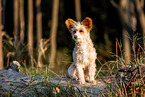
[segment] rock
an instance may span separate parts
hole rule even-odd
[[[20,66],[19,62],[15,61],[14,61],[5,69],[9,70],[7,69],[11,69],[15,71],[20,72]]]
[[[145,85],[145,65],[139,65],[137,66],[123,67],[119,69],[117,74],[116,75],[116,81],[118,85],[119,86],[121,91],[123,91],[123,93],[129,96],[134,96],[134,95],[138,96],[145,95],[145,89],[144,91]]]
[[[81,85],[77,84],[77,81],[73,80],[72,80],[69,78],[59,76],[57,77],[52,77],[48,76],[48,77],[36,75],[25,75],[20,72],[20,65],[17,61],[13,61],[6,69],[2,70],[0,70],[0,95],[3,96],[16,96],[20,97],[27,96],[48,96],[75,96],[73,95],[82,96],[97,96],[104,95],[105,92],[106,94],[108,90],[108,86],[104,81],[105,78],[104,77],[101,81],[101,78],[96,80],[96,84],[93,84],[87,83],[83,85]]]

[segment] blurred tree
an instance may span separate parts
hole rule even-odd
[[[37,12],[36,17],[36,22],[37,28],[36,26],[37,30],[36,29],[37,33],[37,48],[38,54],[37,58],[38,64],[37,62],[37,67],[42,67],[41,63],[41,59],[42,51],[41,53],[42,43],[41,41],[42,37],[42,18],[41,5],[41,0],[36,0],[36,6],[37,10],[36,8]]]
[[[28,49],[28,53],[30,57],[32,68],[34,68],[33,59],[33,0],[28,0],[28,46],[29,44]]]
[[[50,67],[53,68],[54,68],[55,64],[56,49],[57,48],[56,41],[57,30],[58,22],[58,18],[59,4],[59,0],[53,0],[53,4],[52,15],[52,24],[50,34],[51,32],[50,40],[51,38],[51,44],[50,57]]]
[[[19,46],[20,48],[19,38],[19,32],[18,34],[19,28],[19,0],[14,0],[14,33],[13,31],[14,36],[14,40],[15,54],[15,60],[19,60],[20,58],[20,54],[19,56],[20,50]]]
[[[123,46],[126,47],[122,52],[125,50],[129,50],[124,53],[129,56],[125,59],[130,62],[130,49],[131,49],[130,43],[128,37],[132,38],[133,32],[127,29],[132,25],[132,20],[134,16],[132,16],[132,3],[130,2],[135,2],[134,8],[135,7],[136,7],[134,23],[135,30],[138,27],[135,33],[139,33],[144,32],[140,30],[145,27],[140,28],[138,28],[142,26],[139,25],[144,25],[143,18],[145,16],[140,14],[145,12],[143,12],[138,11],[141,9],[136,9],[139,7],[144,7],[144,3],[140,2],[144,2],[144,0],[110,0],[106,2],[106,0],[65,0],[60,1],[58,0],[22,0],[7,0],[5,10],[6,8],[6,14],[4,14],[3,19],[7,22],[4,24],[3,22],[4,28],[4,30],[6,30],[8,35],[10,35],[10,38],[13,38],[11,33],[14,29],[14,42],[17,54],[16,55],[19,59],[19,53],[20,53],[18,49],[20,43],[18,42],[27,44],[28,40],[28,54],[29,54],[32,66],[33,67],[34,58],[38,58],[38,60],[40,60],[40,54],[42,50],[35,54],[33,52],[38,50],[36,49],[41,48],[41,46],[40,41],[42,36],[46,38],[50,35],[51,46],[50,50],[49,48],[45,51],[50,51],[50,56],[49,58],[50,64],[53,68],[54,67],[56,55],[56,51],[57,49],[61,51],[62,49],[67,48],[68,50],[68,55],[71,56],[72,50],[74,45],[70,35],[66,29],[64,22],[68,17],[71,18],[76,18],[77,21],[81,21],[81,18],[89,15],[94,21],[93,24],[94,24],[92,32],[96,32],[95,33],[91,33],[91,36],[94,41],[95,45],[98,49],[97,52],[102,54],[98,57],[101,59],[101,63],[112,59],[109,52],[115,51],[114,47],[114,43],[115,37],[119,38],[119,40],[123,37],[125,37]],[[8,47],[10,45],[3,45],[3,48],[7,48],[8,49],[3,49],[4,52],[3,51],[4,56],[14,48]],[[112,6],[109,1],[115,1],[115,2],[119,8],[118,15],[116,10]],[[24,39],[24,36],[28,36],[27,37],[27,41]],[[58,11],[60,8],[60,14],[58,15]],[[36,31],[37,33],[36,35],[32,33]],[[41,18],[43,21],[43,26],[42,26],[41,22],[42,24]],[[137,3],[139,1],[139,3],[141,3],[141,6]],[[32,6],[36,3],[36,7]],[[56,44],[56,40],[58,40],[58,44]],[[12,56],[10,60],[10,61],[13,60]],[[58,17],[59,15],[59,24],[58,21]],[[137,27],[136,25],[136,19],[137,20]],[[57,30],[60,32],[57,34]],[[44,63],[43,57],[41,57],[43,61]],[[24,1],[25,7],[23,4]],[[43,14],[43,19],[42,16],[42,12]],[[41,6],[40,4],[39,2],[41,2]],[[33,18],[35,19],[33,22]],[[122,26],[121,24],[120,22],[122,22]],[[46,33],[50,31],[50,33]],[[4,38],[4,42],[6,38]],[[125,40],[127,37],[127,41]],[[38,57],[36,56],[38,53]],[[137,47],[139,46],[134,45]],[[103,51],[108,50],[105,52]],[[65,62],[68,64],[70,63]],[[25,8],[25,10],[22,9]],[[124,32],[124,34],[121,33]],[[37,35],[37,37],[33,37],[36,36]],[[28,55],[23,56],[24,57]],[[4,11],[4,6],[3,9]],[[120,16],[119,18],[117,17]],[[9,22],[12,21],[14,22]],[[122,30],[123,27],[123,32]],[[24,31],[27,30],[26,32]],[[39,45],[40,47],[37,46]],[[32,48],[35,47],[37,48]],[[48,57],[47,55],[46,58]],[[38,62],[39,65],[39,61]]]
[[[24,0],[19,0],[20,4],[20,29],[21,27],[20,32],[20,42],[23,46],[24,44],[24,38],[25,26],[24,13]]]
[[[3,55],[3,50],[2,47],[3,49],[2,36],[2,31],[3,27],[2,22],[2,1],[0,0],[0,69],[3,69],[4,68]]]
[[[135,34],[131,32],[138,32],[138,33],[142,32],[143,36],[143,47],[144,49],[142,49],[144,53],[144,57],[145,56],[145,14],[144,16],[145,12],[144,14],[142,6],[143,8],[144,6],[144,0],[138,1],[140,0],[121,0],[120,3],[120,7],[118,6],[117,5],[118,9],[120,9],[120,17],[123,19],[121,19],[123,23],[123,29],[124,27],[126,31],[130,33],[130,35],[134,36],[132,35]],[[135,41],[133,41],[133,49],[132,47],[134,54],[134,58],[136,59],[135,45]],[[128,45],[127,41],[123,38],[124,44],[126,44],[126,47],[129,47],[128,46]],[[122,37],[126,36],[131,39],[133,38],[130,38],[129,34],[127,35],[122,36]],[[114,2],[112,3],[115,7],[116,5],[114,3]],[[126,48],[125,54],[127,50],[127,49],[128,48]],[[114,1],[112,0],[111,0],[111,2]],[[126,59],[128,62],[127,58]],[[138,27],[137,25],[138,23]]]
[[[80,0],[75,0],[75,13],[76,19],[77,21],[81,21],[81,7]]]
[[[122,34],[123,36],[122,35],[123,39],[124,51],[124,55],[126,64],[129,64],[131,61],[131,47],[129,37],[131,36],[129,35],[130,31],[129,33],[125,27],[123,27],[123,28],[122,32],[123,30]],[[121,14],[121,15],[123,18],[123,22],[128,25],[129,25],[130,21],[130,7],[129,9],[130,5],[130,0],[120,0]]]
[[[142,11],[142,7],[144,4],[143,0],[142,1],[143,4],[140,4],[142,3],[138,0],[133,0],[134,5],[136,10],[136,13],[139,25],[140,25],[141,30],[143,34],[143,45],[144,51],[143,49],[144,53],[144,58],[145,56],[145,14],[143,10]],[[141,5],[142,5],[142,6],[141,7]],[[144,62],[145,64],[145,61]]]
[[[20,58],[19,62],[23,60],[24,55],[23,54],[22,55],[25,44],[24,46],[24,39],[25,33],[24,35],[25,30],[25,26],[24,13],[24,0],[19,0],[19,4],[20,2],[19,7],[20,5],[19,15],[20,19],[19,17],[20,21],[19,19],[20,23],[19,26],[20,24],[20,35],[19,33],[20,37],[19,44],[20,44],[19,47],[20,45],[19,49],[20,47],[21,53],[19,51],[20,54]]]
[[[120,5],[118,5],[112,0],[111,1],[112,5],[117,8],[119,16],[120,16],[120,18],[122,25],[122,33],[123,43],[124,51],[125,63],[128,64],[131,62],[131,51],[130,38],[131,40],[130,34],[133,35],[132,30],[134,25],[136,28],[136,23],[132,23],[134,19],[134,17],[132,13],[131,15],[131,10],[133,10],[131,6],[131,1],[129,0],[120,0]]]

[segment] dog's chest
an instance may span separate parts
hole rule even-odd
[[[89,60],[88,60],[90,56],[89,53],[90,55],[88,48],[87,50],[87,45],[82,45],[84,46],[80,45],[78,46],[76,46],[73,53],[74,61],[76,61],[84,65],[87,65],[89,62]]]

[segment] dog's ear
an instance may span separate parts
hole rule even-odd
[[[76,23],[75,21],[71,19],[67,19],[65,22],[66,25],[69,30],[71,31],[71,30],[74,26]]]
[[[92,28],[92,19],[88,17],[87,17],[80,23],[83,25],[90,31]]]

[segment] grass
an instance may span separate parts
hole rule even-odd
[[[66,84],[65,86],[59,82],[56,84],[53,83],[53,80],[50,80],[50,76],[60,77],[63,81],[64,74],[67,74],[67,69],[69,65],[70,63],[71,65],[71,56],[67,53],[71,53],[70,52],[67,48],[63,48],[62,50],[57,51],[56,58],[56,64],[57,64],[55,69],[50,69],[49,67],[49,63],[47,57],[46,52],[42,52],[43,56],[42,61],[44,65],[40,68],[38,68],[36,64],[34,68],[31,68],[31,65],[26,65],[26,62],[29,57],[21,64],[21,73],[28,75],[34,75],[29,82],[28,82],[24,80],[19,84],[26,83],[22,86],[16,86],[16,88],[11,91],[9,88],[9,90],[7,94],[9,95],[0,94],[2,95],[10,97],[15,95],[20,96],[25,96],[27,92],[28,94],[26,95],[32,96],[34,95],[47,97],[47,96],[51,97],[62,96],[64,97],[75,96],[75,97],[82,96],[94,95],[96,93],[89,92],[87,88],[83,90],[77,87],[72,83]],[[97,66],[97,71],[95,77],[111,76],[117,73],[119,68],[123,66],[126,66],[132,64],[133,66],[135,65],[142,64],[144,60],[143,53],[143,48],[138,44],[138,40],[137,35],[133,35],[133,39],[130,38],[132,45],[132,56],[131,54],[132,59],[130,63],[131,64],[126,64],[124,56],[124,53],[122,44],[117,41],[116,42],[116,52],[115,54],[111,53],[114,59],[115,60],[109,61],[105,62],[107,63],[102,64],[99,59],[97,59],[98,67]],[[143,95],[145,87],[138,87],[134,86],[130,88],[128,93],[125,91],[128,91],[126,87],[120,87],[116,82],[115,84],[113,80],[111,81],[105,81],[103,82],[107,84],[107,90],[105,91],[100,91],[100,94],[97,95],[102,97],[109,96],[113,96],[126,97],[131,93],[132,95],[136,95],[139,91],[141,95]],[[8,60],[7,64],[9,64],[9,59],[14,60],[16,55],[14,51],[19,48],[14,47],[13,41],[12,39],[8,37],[7,40],[4,40],[4,43],[6,43],[6,46],[4,46],[4,53],[6,57],[7,55]],[[33,83],[37,80],[32,78],[36,76],[37,75],[41,75],[42,77],[46,76],[46,79],[40,78],[44,81],[40,81],[37,83]],[[27,53],[27,46],[26,46],[22,49],[23,50],[19,49],[20,51],[19,55],[17,57],[21,56],[22,54]],[[12,82],[8,82],[9,87],[10,87],[11,83],[15,83],[16,82]],[[139,49],[135,50],[135,49],[135,45],[137,45]],[[34,60],[34,63],[37,64],[37,60]],[[18,90],[17,94],[14,92]]]
[[[7,97],[15,96],[19,97],[20,96],[24,97],[27,96],[31,97],[32,95],[32,97],[37,96],[37,97],[41,96],[46,97],[71,97],[71,96],[75,97],[82,96],[80,97],[87,96],[87,94],[82,91],[77,87],[72,84],[72,83],[63,84],[59,83],[61,82],[61,80],[57,83],[54,82],[53,77],[52,79],[49,77],[44,77],[46,78],[42,77],[37,79],[35,77],[37,76],[31,76],[29,81],[24,79],[20,79],[22,80],[20,82],[6,81],[8,82],[9,92],[8,90],[7,95],[3,94],[0,93],[1,96],[9,96]],[[14,85],[15,87],[15,88],[13,87]],[[16,84],[13,84],[14,83]]]
[[[100,94],[96,94],[98,93],[88,91],[88,89],[87,87],[82,90],[79,88],[78,87],[79,85],[77,86],[70,82],[69,84],[65,84],[65,85],[60,83],[64,76],[60,76],[59,73],[57,73],[49,68],[49,66],[45,65],[47,66],[36,69],[38,68],[30,68],[26,70],[26,68],[21,68],[21,72],[22,72],[29,75],[34,75],[29,82],[27,82],[23,81],[26,83],[23,87],[21,86],[17,86],[17,88],[12,91],[9,91],[8,95],[9,97],[12,96],[17,95],[15,96],[25,96],[26,94],[30,96],[34,96],[34,95],[38,96],[51,97],[61,97],[61,96],[65,97],[69,97],[73,96],[77,97],[80,96],[80,97],[92,95],[97,95],[103,97],[109,96],[126,97],[129,95],[124,92],[125,91],[127,91],[125,87],[120,88],[117,83],[112,80],[108,82],[109,81],[105,81],[103,82],[107,84],[107,90],[101,91],[100,90]],[[108,61],[107,63],[103,64],[99,63],[102,65],[98,70],[96,74],[96,77],[106,76],[110,76],[116,73],[116,69],[117,67],[115,66],[116,62],[114,61]],[[54,80],[50,79],[50,76],[55,76],[60,78],[61,79],[57,84],[55,83],[54,85]],[[35,83],[34,82],[39,79],[35,79],[33,78],[37,75],[41,75],[43,78],[45,75],[46,79],[41,78],[42,81]],[[137,87],[131,87],[132,91],[136,91]],[[15,91],[19,88],[21,88],[22,89],[18,91],[16,95],[15,93]],[[132,95],[136,95],[137,92],[132,92],[131,91]],[[143,91],[144,88],[143,88],[138,91]],[[35,88],[38,87],[40,88]],[[50,74],[51,73],[53,74]]]
[[[107,84],[107,90],[101,91],[99,92],[102,94],[96,94],[92,92],[89,92],[87,88],[83,90],[79,90],[81,89],[79,88],[72,83],[66,84],[65,86],[59,82],[56,84],[52,83],[55,82],[48,77],[53,76],[58,77],[63,79],[64,76],[60,76],[60,72],[56,72],[48,67],[50,66],[48,65],[45,66],[40,68],[38,68],[36,67],[32,69],[33,68],[24,68],[26,67],[21,68],[21,72],[24,74],[30,75],[34,75],[34,77],[37,75],[45,76],[46,77],[45,81],[42,77],[41,81],[35,84],[33,83],[37,80],[32,78],[31,77],[31,81],[27,82],[28,83],[23,86],[17,86],[13,91],[9,91],[7,96],[23,96],[27,95],[32,96],[37,95],[35,96],[53,97],[61,97],[61,96],[65,97],[69,97],[73,96],[77,97],[80,96],[80,97],[92,95],[97,95],[103,97],[109,96],[126,97],[130,95],[123,91],[127,91],[128,90],[124,87],[120,88],[116,82],[115,84],[113,80],[108,82],[109,81],[105,81],[103,82]],[[98,68],[98,70],[96,74],[96,77],[109,76],[116,74],[117,71],[116,61],[109,61],[104,64],[100,63],[102,66]],[[137,88],[139,87],[133,87],[129,90],[131,90],[132,95],[136,95],[137,92],[134,91],[144,91],[144,88],[140,89]],[[21,89],[15,95],[15,90],[16,92],[19,87]],[[143,92],[140,93],[143,95]],[[120,68],[120,63],[119,65]],[[64,71],[66,72],[65,69]],[[38,87],[40,88],[35,88]],[[121,63],[123,62],[119,62]]]

